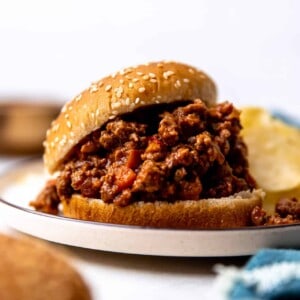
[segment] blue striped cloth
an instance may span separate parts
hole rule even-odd
[[[300,251],[296,250],[263,249],[262,249],[254,256],[250,260],[242,270],[236,272],[232,285],[228,292],[227,297],[228,300],[254,300],[259,299],[263,300],[296,299],[300,299]]]

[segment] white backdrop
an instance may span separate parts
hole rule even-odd
[[[51,1],[25,0],[0,0],[0,96],[10,95],[49,96],[63,100],[69,100],[93,81],[121,68],[134,64],[165,59],[183,61],[194,65],[210,74],[217,82],[220,100],[227,99],[239,104],[260,104],[276,106],[291,104],[290,111],[298,110],[298,88],[300,81],[300,0],[259,0],[241,1],[233,0],[171,1],[155,0],[143,1],[133,0],[81,1],[55,0]]]

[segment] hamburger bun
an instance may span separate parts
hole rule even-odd
[[[192,200],[178,201],[171,203],[165,201],[147,202],[136,202],[126,206],[122,207],[112,204],[107,204],[98,199],[85,198],[80,195],[73,195],[69,201],[63,203],[63,212],[65,216],[78,219],[106,223],[164,228],[185,229],[231,228],[251,225],[251,212],[257,206],[261,207],[264,194],[263,190],[255,190],[253,191],[243,191],[228,197],[213,199]]]
[[[210,77],[203,72],[198,70],[191,66],[174,62],[159,62],[127,68],[102,79],[94,83],[88,88],[63,107],[61,112],[57,119],[53,122],[51,127],[47,132],[47,137],[44,144],[45,148],[44,161],[49,172],[52,173],[58,170],[62,161],[73,147],[86,136],[95,130],[99,128],[108,121],[119,115],[130,112],[140,107],[162,103],[168,103],[176,101],[189,100],[199,98],[209,105],[216,103],[216,86]]]
[[[72,159],[72,155],[81,149],[81,143],[85,143],[86,137],[92,140],[92,134],[97,133],[109,122],[120,116],[134,111],[139,108],[144,108],[161,104],[176,104],[181,105],[185,101],[196,101],[194,105],[208,109],[216,103],[216,86],[209,76],[191,66],[174,62],[157,62],[125,69],[94,83],[85,91],[64,106],[59,116],[53,123],[47,134],[44,159],[45,165],[50,173],[59,172],[64,172],[64,168]],[[121,204],[110,203],[111,199],[104,201],[91,196],[87,198],[80,194],[70,186],[70,179],[59,179],[63,191],[73,190],[65,196],[64,192],[60,200],[63,205],[63,214],[68,217],[85,220],[109,223],[166,228],[224,228],[246,226],[251,223],[251,212],[255,206],[260,206],[264,193],[260,190],[252,190],[256,185],[250,183],[243,187],[245,191],[238,193],[229,191],[224,198],[191,200],[189,191],[193,189],[188,185],[181,187],[189,192],[180,199],[171,199],[164,197],[169,201],[160,201],[154,198],[146,202],[142,195],[134,201]],[[237,121],[239,114],[229,103],[224,103],[220,111],[216,110],[215,115],[222,115],[221,110],[231,110],[230,117]],[[110,178],[123,178],[122,167],[114,166],[117,173],[118,168],[121,175],[112,174]],[[127,167],[131,173],[138,172],[138,167]],[[48,188],[55,193],[59,188],[55,185]],[[108,145],[105,149],[106,153],[110,153],[111,149]],[[36,207],[40,208],[40,201],[36,201]],[[240,142],[235,148],[244,147]],[[209,138],[208,144],[203,148],[214,142]],[[120,140],[117,147],[123,148]],[[93,182],[93,175],[87,179]],[[109,163],[99,168],[106,168]],[[249,173],[246,178],[251,181]],[[120,125],[115,125],[118,131]],[[96,149],[93,155],[98,155]],[[209,159],[215,160],[208,155]],[[137,112],[133,118],[138,116]],[[74,176],[80,178],[78,174]],[[167,146],[171,149],[176,148]],[[132,154],[137,156],[141,154]]]
[[[11,237],[0,233],[0,251],[1,255],[0,264],[0,299],[7,300],[41,300],[50,300],[54,299],[59,300],[91,300],[89,291],[86,285],[78,273],[68,262],[64,254],[49,246],[47,243],[28,238]]]

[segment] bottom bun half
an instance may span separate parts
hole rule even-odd
[[[261,206],[265,193],[261,190],[255,190],[253,191],[243,191],[228,197],[213,199],[193,200],[177,201],[173,203],[169,203],[164,201],[148,202],[136,202],[124,207],[105,203],[101,200],[97,199],[86,198],[79,195],[73,195],[71,199],[63,203],[63,212],[65,216],[78,219],[106,223],[141,226],[160,228],[189,229],[228,228],[247,226],[251,225],[251,212],[255,206]]]

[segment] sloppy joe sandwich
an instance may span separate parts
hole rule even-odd
[[[251,211],[256,205],[260,206],[263,195],[262,191],[256,189],[256,184],[248,170],[247,148],[240,134],[241,127],[238,110],[229,102],[216,104],[216,87],[212,79],[205,73],[185,64],[170,62],[158,62],[124,69],[93,84],[86,90],[64,106],[60,114],[46,134],[44,164],[53,177],[31,205],[43,212],[58,213],[60,205],[64,216],[86,220],[110,223],[168,228],[223,228],[245,226],[251,224]]]

